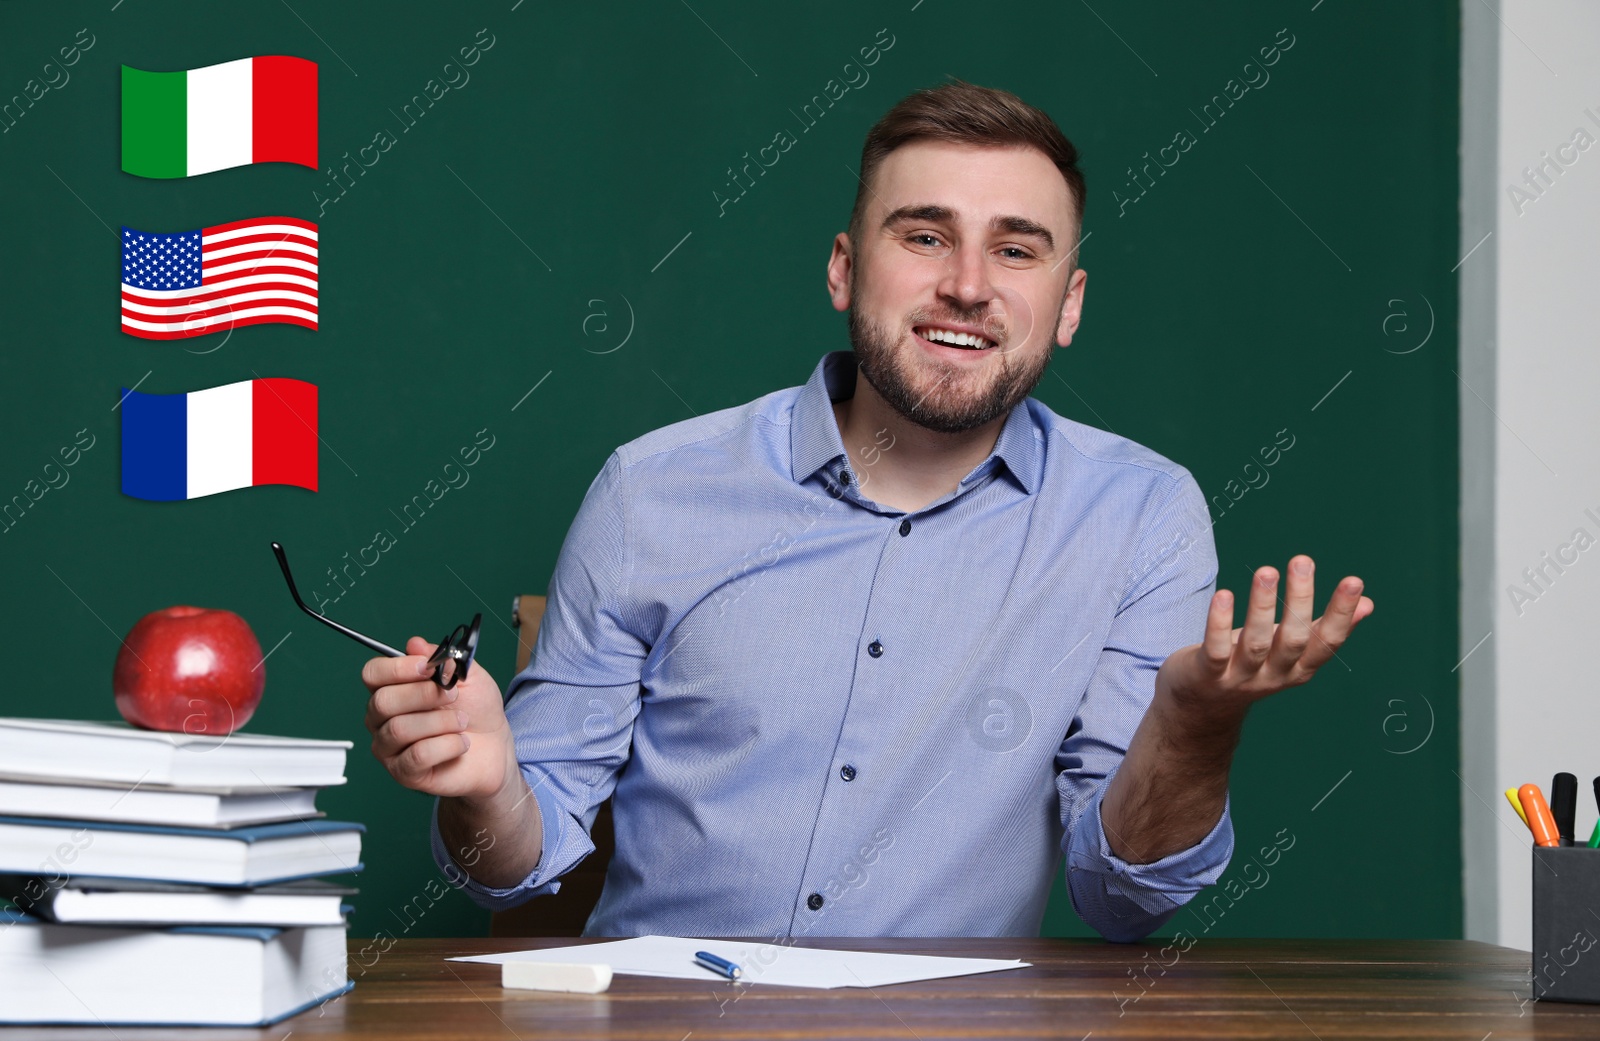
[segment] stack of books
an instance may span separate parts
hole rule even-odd
[[[7,996],[0,1004],[0,1023],[128,1025],[268,1025],[351,989],[346,967],[347,898],[357,892],[318,877],[359,871],[363,824],[327,820],[314,807],[319,789],[343,783],[349,741],[298,739],[239,733],[223,736],[149,731],[122,724],[0,717],[0,896],[13,906],[0,908],[0,975]]]

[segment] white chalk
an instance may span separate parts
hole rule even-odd
[[[544,962],[511,961],[502,963],[502,988],[538,990],[592,994],[608,990],[612,977],[612,967],[607,964],[571,964]]]

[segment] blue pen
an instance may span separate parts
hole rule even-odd
[[[731,980],[737,980],[742,974],[742,970],[736,963],[729,961],[711,953],[702,951],[695,954],[696,963]]]

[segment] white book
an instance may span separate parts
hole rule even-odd
[[[244,886],[360,870],[362,823],[313,819],[225,830],[0,816],[0,872],[44,874],[72,873],[225,886]]]
[[[0,896],[12,901],[23,912],[51,921],[63,923],[158,926],[191,924],[275,926],[279,927],[341,924],[352,907],[343,901],[359,891],[316,878],[256,887],[229,888],[92,876],[73,876],[63,879],[15,874],[0,874]]]
[[[342,783],[349,741],[281,737],[237,732],[227,735],[178,733],[137,728],[127,723],[0,717],[0,762],[7,774],[49,779],[87,779],[183,786],[314,787]]]
[[[318,788],[183,787],[143,784],[132,787],[124,783],[79,779],[60,783],[0,774],[0,814],[196,827],[225,828],[323,816],[314,808]]]
[[[345,926],[329,925],[287,929],[191,926],[155,930],[55,924],[0,909],[0,980],[4,980],[4,996],[0,1003],[0,1023],[117,1025],[212,1025],[255,1026],[271,1024],[350,989]]]

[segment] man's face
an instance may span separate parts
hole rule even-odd
[[[996,148],[918,140],[895,150],[879,166],[869,192],[859,243],[838,235],[829,267],[829,285],[835,308],[849,311],[849,332],[862,374],[892,407],[914,422],[936,431],[955,432],[979,426],[1005,414],[1038,384],[1055,344],[1067,345],[1078,323],[1086,274],[1075,266],[1076,220],[1069,191],[1059,171],[1043,153],[1030,147]],[[963,337],[982,337],[978,346],[952,342]]]

